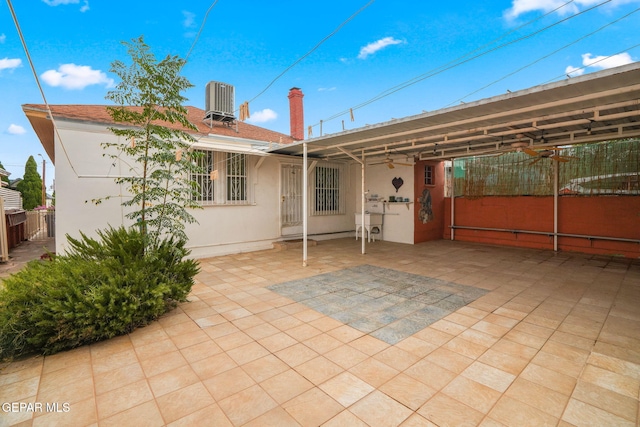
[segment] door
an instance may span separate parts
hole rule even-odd
[[[303,178],[301,165],[282,164],[281,169],[281,232],[282,236],[300,235],[302,232],[303,216],[302,211],[302,188]]]

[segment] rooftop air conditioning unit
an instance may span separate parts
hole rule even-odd
[[[211,81],[206,85],[205,104],[205,110],[206,112],[205,119],[211,119],[215,121],[230,122],[235,120],[234,111],[234,100],[235,90],[234,86],[221,82]]]

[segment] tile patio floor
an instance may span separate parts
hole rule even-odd
[[[359,254],[359,242],[344,238],[309,247],[309,267],[302,268],[300,251],[265,251],[204,259],[189,301],[156,323],[126,336],[52,356],[31,358],[0,366],[0,402],[59,403],[61,412],[0,412],[0,425],[67,426],[245,426],[447,426],[472,425],[493,426],[637,426],[639,418],[640,368],[640,262],[614,258],[439,241],[412,246],[383,242],[371,243],[365,256]],[[309,278],[317,276],[317,287],[328,286],[325,279],[372,269],[392,269],[391,277],[435,281],[455,296],[464,290],[474,291],[476,299],[459,308],[451,305],[443,317],[405,337],[374,334],[385,325],[365,326],[343,316],[345,323],[330,316],[305,304],[312,296],[294,299],[280,294],[284,282],[303,284],[308,292]],[[417,299],[406,286],[399,290],[379,289],[389,283],[359,291],[377,299],[405,290],[405,294]],[[395,311],[393,322],[415,313]],[[342,298],[354,296],[343,289]]]

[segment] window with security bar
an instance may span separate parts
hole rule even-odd
[[[197,160],[204,173],[193,175],[193,180],[199,184],[199,195],[197,199],[203,205],[243,205],[252,203],[251,196],[249,190],[249,156],[245,154],[220,152],[205,150],[199,150],[203,155]]]
[[[328,165],[316,166],[314,170],[315,176],[314,182],[315,186],[313,193],[312,215],[324,215],[345,214],[345,188],[344,177],[345,171],[343,165],[335,164]]]

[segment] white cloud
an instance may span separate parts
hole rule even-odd
[[[44,3],[50,6],[55,6],[71,4],[78,4],[80,0],[42,0]]]
[[[84,13],[90,9],[89,5],[89,1],[88,0],[84,0],[84,4],[83,5],[80,9],[80,12]]]
[[[187,11],[182,11],[182,13],[184,18],[183,25],[186,28],[191,28],[195,27],[195,14],[191,12]]]
[[[330,87],[326,88],[327,87],[322,87],[318,88],[319,93],[320,92],[327,91],[332,91],[336,90],[336,89],[335,85],[334,87]]]
[[[384,48],[391,45],[396,45],[404,42],[396,39],[392,37],[386,37],[381,39],[374,42],[370,43],[365,46],[361,48],[358,57],[360,59],[364,59],[368,56],[371,55]]]
[[[0,43],[5,43],[6,39],[6,35],[3,33],[4,34],[0,34]]]
[[[251,117],[247,121],[251,123],[264,123],[270,121],[275,120],[278,116],[276,112],[267,108],[260,111],[251,114]]]
[[[3,58],[5,59],[0,59],[0,71],[6,69],[14,69],[20,66],[21,66],[21,59],[15,59]]]
[[[578,67],[568,66],[565,71],[569,76],[578,76],[584,73],[586,68],[592,68],[598,70],[607,69],[629,64],[635,62],[627,52],[610,56],[599,55],[601,56],[594,56],[590,53],[586,53],[582,55],[582,63],[583,67]]]
[[[565,15],[576,13],[580,10],[593,6],[601,2],[601,0],[576,0],[567,4],[567,0],[512,0],[512,7],[504,12],[504,16],[508,19],[514,19],[523,14],[535,11],[541,11],[546,13],[556,9],[558,14]],[[640,0],[613,0],[605,7],[614,7],[623,4],[640,2]]]
[[[105,73],[99,70],[94,70],[89,66],[85,66],[73,64],[63,64],[56,70],[49,70],[43,73],[41,77],[48,85],[56,87],[60,86],[66,89],[83,89],[89,85],[102,84],[108,87],[112,87],[114,83],[113,79],[107,77]]]
[[[14,124],[12,124],[8,127],[7,132],[10,134],[16,135],[20,135],[26,133],[26,131],[24,127]]]

